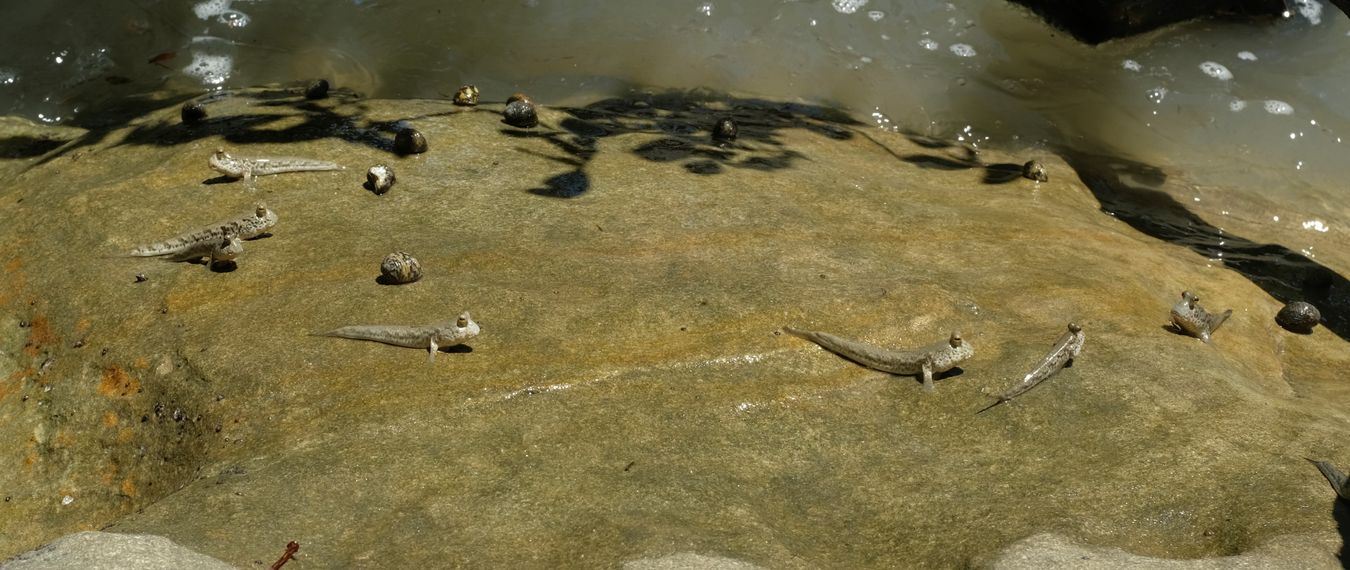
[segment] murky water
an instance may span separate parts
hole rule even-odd
[[[648,87],[708,88],[840,106],[883,127],[1001,147],[1041,146],[1116,157],[1169,172],[1165,192],[1217,227],[1238,226],[1255,240],[1276,241],[1311,258],[1343,239],[1348,216],[1339,182],[1350,175],[1350,162],[1342,159],[1350,142],[1350,102],[1343,97],[1350,75],[1350,22],[1337,9],[1314,0],[1296,1],[1287,17],[1259,23],[1197,23],[1098,47],[1083,46],[1047,27],[1027,11],[999,0],[948,2],[909,0],[653,0],[617,3],[537,0],[441,1],[112,0],[97,2],[48,2],[11,5],[0,23],[0,112],[77,125],[98,123],[102,107],[129,95],[162,89],[198,91],[319,77],[375,97],[444,97],[462,83],[476,83],[490,99],[523,89],[544,103],[574,103]]]

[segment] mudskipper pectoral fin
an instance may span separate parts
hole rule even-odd
[[[923,380],[923,385],[925,390],[930,391],[934,390],[933,368],[930,362],[925,361],[922,365],[921,371]]]
[[[1350,499],[1347,495],[1350,490],[1346,488],[1346,476],[1330,462],[1306,459],[1315,465],[1332,486],[1340,498],[1346,499]]]
[[[439,348],[435,338],[434,337],[429,340],[429,362],[434,363],[436,354]]]

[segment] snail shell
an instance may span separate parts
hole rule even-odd
[[[306,99],[313,100],[327,98],[330,86],[328,81],[324,79],[319,79],[310,83],[306,88],[304,94]]]
[[[522,101],[530,103],[534,102],[525,94],[520,92],[516,92],[509,96],[505,102],[509,105],[511,103],[518,101]]]
[[[1048,182],[1048,174],[1044,166],[1036,160],[1032,160],[1025,163],[1022,168],[1022,177],[1039,182]]]
[[[412,128],[403,128],[396,134],[394,142],[394,151],[401,155],[425,153],[428,149],[428,146],[425,137],[418,131]]]
[[[453,97],[453,104],[463,106],[474,106],[478,104],[479,100],[479,89],[473,85],[466,85],[459,88]]]
[[[420,279],[422,275],[420,263],[410,255],[404,252],[395,252],[386,256],[381,265],[381,275],[386,282],[396,284],[402,284],[414,282]]]
[[[184,103],[181,109],[181,119],[183,124],[194,124],[206,118],[207,113],[204,105],[198,101],[189,101]]]
[[[1277,324],[1292,332],[1306,334],[1311,333],[1312,329],[1321,319],[1320,311],[1308,302],[1296,301],[1287,304],[1275,317]]]
[[[738,135],[738,125],[733,119],[724,117],[717,121],[713,130],[713,139],[721,141],[732,141],[736,139]]]
[[[520,128],[531,128],[537,126],[538,120],[534,104],[527,98],[512,101],[507,105],[503,113],[503,122],[509,125]]]
[[[389,166],[382,164],[377,164],[369,169],[367,173],[367,188],[379,195],[386,193],[394,184],[396,180],[394,170]]]

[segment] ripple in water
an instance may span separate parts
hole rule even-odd
[[[973,57],[977,54],[974,48],[968,44],[958,43],[950,46],[949,48],[952,53],[960,57]]]

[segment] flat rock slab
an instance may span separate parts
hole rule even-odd
[[[308,567],[608,567],[686,553],[772,568],[958,566],[986,560],[1027,536],[1050,532],[1147,557],[1230,557],[1283,536],[1305,537],[1332,555],[1339,539],[1331,489],[1305,457],[1350,463],[1346,341],[1327,329],[1292,336],[1272,321],[1281,304],[1251,280],[1179,245],[1161,242],[1108,215],[1063,160],[1049,154],[1013,156],[870,128],[822,108],[696,93],[603,101],[577,108],[540,107],[540,127],[520,130],[500,123],[501,103],[464,108],[442,101],[369,101],[342,92],[318,102],[278,89],[234,91],[209,101],[206,123],[181,126],[176,98],[126,125],[54,137],[67,143],[0,163],[0,266],[0,462],[19,468],[0,471],[0,557],[84,528],[160,535],[240,567],[271,563],[290,540]],[[976,354],[926,394],[916,379],[868,371],[779,330],[789,324],[901,349],[932,343],[960,329]],[[116,256],[134,247],[246,211],[261,200],[281,217],[271,236],[246,242],[233,270]],[[428,362],[426,351],[308,335],[348,324],[436,324],[467,310],[482,325],[483,335]],[[297,156],[336,161],[347,170],[262,177],[250,183],[221,180],[205,163],[217,147],[239,155]],[[974,415],[1037,363],[1071,319],[1087,331],[1087,346],[1073,366],[1008,404]],[[1211,345],[1165,330],[1168,309],[1188,288],[1212,310],[1235,309]],[[411,253],[424,267],[422,280],[398,287],[377,283],[380,260],[393,250]],[[393,132],[406,126],[424,132],[430,151],[406,157],[392,155]],[[381,197],[362,188],[368,166],[392,165],[399,182]],[[714,145],[709,129],[723,115],[741,122],[737,141]],[[1019,178],[1020,163],[1033,157],[1048,166],[1049,183]],[[1328,268],[1350,268],[1344,249],[1317,257]]]
[[[183,569],[206,570],[234,570],[233,566],[183,547],[164,537],[151,535],[132,535],[97,532],[80,532],[63,537],[43,547],[0,564],[0,570],[179,570]]]

